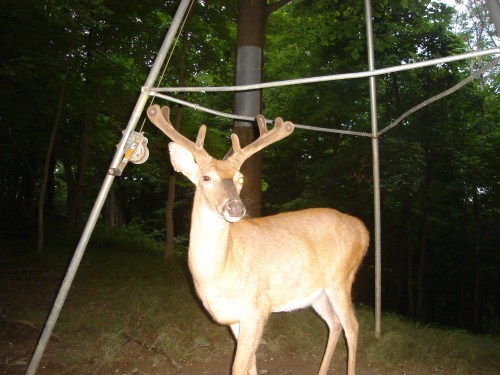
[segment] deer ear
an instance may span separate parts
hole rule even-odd
[[[199,172],[199,167],[195,161],[192,153],[177,143],[172,142],[168,144],[171,162],[175,170],[175,171],[183,173],[189,180],[197,185]]]

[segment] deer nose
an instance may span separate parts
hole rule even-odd
[[[241,200],[234,199],[229,201],[228,201],[225,207],[224,214],[225,217],[227,221],[234,222],[239,221],[245,214],[246,213],[246,209],[244,205],[241,201]]]

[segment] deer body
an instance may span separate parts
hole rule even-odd
[[[237,341],[237,348],[232,369],[232,375],[257,375],[255,354],[267,319],[272,312],[289,311],[311,306],[327,322],[330,332],[319,375],[326,375],[340,332],[344,329],[349,351],[348,374],[354,375],[358,327],[351,300],[351,287],[356,273],[367,249],[369,236],[364,224],[356,218],[332,209],[316,208],[252,219],[244,219],[245,207],[239,198],[242,176],[239,169],[244,160],[267,145],[289,134],[293,128],[293,124],[277,119],[274,130],[268,132],[262,118],[258,118],[261,136],[252,149],[240,148],[236,136],[232,137],[234,154],[223,161],[212,159],[202,148],[205,129],[201,127],[196,145],[175,131],[168,120],[168,108],[153,106],[148,111],[149,118],[176,143],[169,144],[171,159],[174,168],[187,176],[196,186],[193,208],[188,259],[196,291],[205,308],[216,322],[230,326]]]
[[[366,234],[364,227],[358,219],[331,209],[310,209],[261,218],[245,219],[233,224],[214,216],[209,220],[202,220],[199,224],[210,223],[206,229],[210,236],[204,235],[197,239],[200,233],[198,225],[193,227],[189,252],[189,266],[192,273],[198,295],[215,320],[222,324],[233,324],[239,321],[240,307],[257,309],[266,314],[273,312],[289,311],[309,306],[319,297],[325,287],[332,283],[334,275],[352,283],[357,267],[364,255],[366,248],[356,248],[352,240]],[[219,220],[218,231],[214,231],[213,220]],[[351,237],[346,241],[346,234]]]

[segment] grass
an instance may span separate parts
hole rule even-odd
[[[500,341],[497,337],[473,335],[462,331],[454,330],[446,330],[434,327],[410,323],[395,315],[385,314],[383,321],[384,333],[379,341],[371,342],[369,338],[363,354],[366,359],[372,362],[378,361],[394,366],[402,362],[415,366],[424,366],[428,368],[443,369],[455,374],[490,373],[495,373],[500,369]],[[491,369],[497,369],[492,372]]]
[[[176,363],[208,362],[221,357],[230,358],[235,347],[228,329],[212,323],[193,295],[189,274],[183,259],[179,257],[173,264],[164,265],[159,245],[146,239],[132,236],[121,236],[119,231],[97,230],[84,257],[73,286],[54,331],[64,342],[64,361],[71,366],[90,366],[95,369],[110,368],[127,357],[131,342],[139,343],[151,353],[148,359],[152,366],[160,366],[166,354]],[[496,374],[500,368],[500,339],[496,337],[472,335],[461,331],[446,330],[409,322],[395,315],[385,314],[382,320],[383,335],[379,341],[374,338],[374,323],[373,312],[369,307],[357,306],[357,315],[360,325],[358,361],[377,369],[393,369],[404,368],[427,369],[420,373],[451,374]],[[275,314],[270,317],[257,357],[279,356],[284,353],[306,360],[312,360],[319,365],[327,337],[326,326],[312,310],[308,309],[288,314]],[[54,237],[49,245],[46,267],[54,272],[64,273],[64,267],[73,249],[60,238]],[[43,324],[47,312],[28,305],[19,318]],[[346,357],[345,343],[340,339],[334,360],[343,362]]]

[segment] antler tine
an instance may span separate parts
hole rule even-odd
[[[241,149],[237,135],[233,134],[231,136],[233,152],[235,152],[227,159],[237,163],[240,168],[244,161],[254,154],[273,143],[278,141],[286,137],[292,133],[294,129],[293,123],[289,121],[283,122],[283,120],[279,117],[275,119],[274,127],[269,131],[267,127],[265,117],[259,114],[256,118],[260,133],[260,135],[258,139]]]
[[[206,126],[202,125],[199,130],[196,143],[192,142],[177,131],[171,123],[169,118],[170,116],[170,110],[168,106],[165,106],[160,109],[159,105],[153,105],[147,109],[147,114],[150,121],[174,142],[182,146],[191,152],[198,164],[203,164],[210,161],[212,158],[203,147],[204,139],[206,132]]]
[[[203,149],[205,134],[206,136],[206,127],[205,125],[201,125],[198,132],[196,143],[196,148],[199,149]]]
[[[237,135],[233,133],[234,134],[231,134],[232,149],[233,153],[241,153],[241,148],[238,136]]]
[[[269,132],[269,130],[268,130],[265,117],[262,115],[260,114],[256,116],[256,118],[257,124],[259,128],[259,133],[261,137],[264,134]],[[282,120],[279,118],[278,118],[278,119]],[[277,118],[275,121],[276,122]]]

